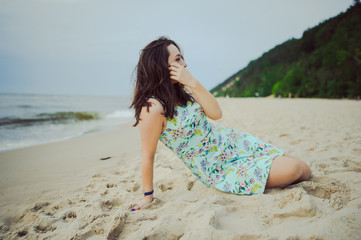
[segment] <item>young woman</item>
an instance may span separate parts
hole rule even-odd
[[[239,194],[256,194],[263,193],[265,188],[282,187],[308,179],[311,173],[310,168],[302,161],[285,153],[280,149],[251,134],[235,130],[208,122],[207,117],[216,120],[222,118],[222,112],[216,100],[186,68],[187,66],[177,44],[168,38],[162,37],[150,43],[142,50],[137,67],[137,77],[133,101],[130,107],[134,107],[136,122],[133,126],[139,126],[141,142],[141,156],[142,162],[141,169],[144,197],[136,203],[132,211],[141,209],[145,205],[153,200],[153,165],[158,139],[175,153],[201,182],[207,186],[212,187],[224,192]]]

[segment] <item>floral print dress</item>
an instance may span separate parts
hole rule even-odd
[[[201,106],[196,102],[188,101],[187,106],[176,106],[174,118],[168,119],[165,131],[160,136],[159,140],[176,154],[199,180],[207,186],[212,187],[224,192],[239,194],[258,194],[264,192],[272,160],[276,157],[284,154],[283,150],[276,147],[251,134],[235,130],[208,122],[207,118]]]

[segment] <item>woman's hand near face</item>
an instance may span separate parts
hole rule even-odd
[[[186,86],[192,85],[195,81],[197,81],[192,75],[185,67],[180,64],[176,62],[172,62],[174,63],[171,63],[169,69],[170,73],[170,77],[171,79],[179,82]]]
[[[192,97],[201,105],[204,110],[205,114],[210,118],[214,120],[220,119],[222,116],[222,111],[219,106],[217,101],[213,95],[209,91],[205,89],[199,81],[195,78],[192,75],[184,66],[176,62],[171,63],[169,68],[170,74],[170,78],[181,83],[187,87]]]

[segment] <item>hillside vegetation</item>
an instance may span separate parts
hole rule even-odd
[[[335,17],[321,23],[317,26],[305,31],[301,39],[291,39],[265,53],[259,58],[250,62],[248,66],[236,73],[214,88],[210,91],[216,96],[245,97],[279,95],[286,97],[291,93],[295,97],[348,98],[358,98],[361,94],[361,4],[357,2],[345,12]]]

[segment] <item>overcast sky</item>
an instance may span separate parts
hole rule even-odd
[[[187,0],[177,1],[163,0],[159,1],[111,0],[0,0],[0,92],[5,93],[106,95],[130,95],[133,88],[131,75],[137,63],[140,51],[146,44],[162,35],[168,36],[179,44],[183,50],[189,70],[207,89],[211,89],[261,55],[275,46],[291,38],[300,38],[305,30],[312,27],[325,20],[347,10],[353,0],[261,0],[257,1],[241,0]]]

